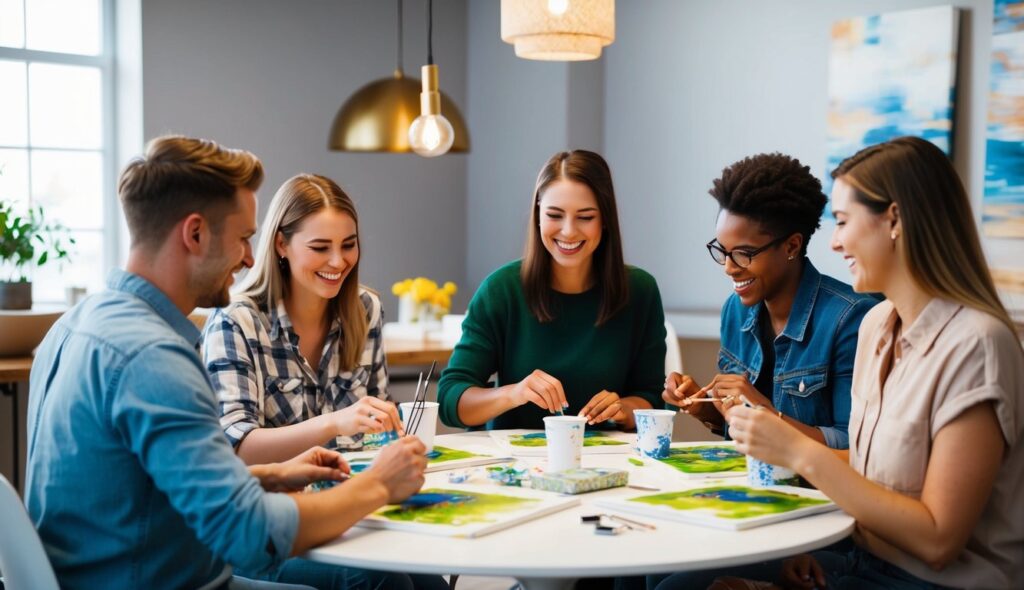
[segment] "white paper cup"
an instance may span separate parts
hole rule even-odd
[[[551,473],[580,468],[586,418],[577,416],[549,416],[543,418],[546,436],[548,461],[547,471]]]
[[[637,432],[637,447],[641,454],[653,458],[665,458],[669,456],[669,452],[673,429],[673,422],[676,412],[671,410],[648,409],[634,410]]]
[[[439,404],[435,402],[423,402],[422,415],[417,421],[415,433],[410,431],[409,418],[411,416],[413,408],[415,402],[404,402],[399,405],[400,412],[405,430],[409,434],[414,435],[421,440],[426,447],[428,453],[432,451],[436,429]]]
[[[756,488],[761,488],[776,485],[794,485],[800,482],[797,475],[793,470],[761,461],[749,455],[746,457],[747,469],[747,474],[748,486]]]

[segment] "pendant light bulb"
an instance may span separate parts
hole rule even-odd
[[[421,115],[414,120],[408,129],[408,136],[411,149],[418,154],[425,157],[434,157],[442,155],[448,152],[454,141],[454,131],[450,122],[441,113],[440,104],[440,94],[438,90],[438,69],[435,64],[422,66],[422,91],[420,96],[421,108]]]

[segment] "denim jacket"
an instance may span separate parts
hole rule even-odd
[[[787,415],[803,423],[820,429],[829,448],[848,449],[848,424],[851,407],[850,393],[859,326],[866,312],[879,301],[870,296],[855,293],[849,285],[822,274],[805,257],[804,268],[786,327],[775,339],[775,360],[772,404]],[[718,363],[719,372],[725,374],[744,374],[752,384],[756,381],[762,369],[763,357],[758,327],[764,304],[745,307],[734,293],[724,304],[721,314],[721,344]]]

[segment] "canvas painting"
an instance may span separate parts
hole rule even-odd
[[[457,489],[435,488],[425,488],[399,505],[384,506],[359,522],[360,526],[456,537],[479,537],[580,504],[578,498],[558,496],[528,489],[487,486],[461,486]]]
[[[426,473],[507,462],[513,459],[509,456],[501,456],[477,450],[457,449],[435,445],[432,451],[427,455],[428,461]],[[349,464],[353,475],[365,470],[372,463],[378,452],[356,452],[354,453],[345,453],[344,457]]]
[[[931,141],[946,153],[951,154],[954,108],[958,29],[958,12],[954,7],[944,6],[845,19],[832,26],[829,60],[827,137],[826,193],[830,192],[829,175],[841,161],[865,147],[905,135],[917,136]]]
[[[741,530],[838,509],[836,505],[819,491],[787,486],[774,486],[770,488],[752,488],[748,486],[722,483],[698,488],[644,495],[626,499],[597,500],[597,504],[606,508],[631,512],[648,516],[730,530]]]
[[[504,430],[490,432],[491,437],[502,450],[516,456],[547,456],[547,439],[544,431],[528,430]],[[619,432],[597,431],[591,431],[584,432],[583,454],[624,454],[632,452],[632,445],[635,441],[635,436]]]
[[[992,42],[986,145],[986,160],[982,214],[982,224],[984,235],[1001,238],[1024,238],[1024,2],[1018,1],[996,0],[994,30]]]
[[[660,459],[648,459],[672,468],[685,477],[691,479],[714,478],[744,476],[747,470],[745,455],[737,451],[733,442],[723,442],[721,443],[673,443],[670,448],[668,457]]]

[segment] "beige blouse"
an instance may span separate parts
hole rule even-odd
[[[867,478],[887,488],[915,498],[921,495],[934,436],[946,425],[975,404],[992,401],[1007,449],[989,500],[962,554],[942,571],[934,571],[922,561],[880,540],[866,540],[868,551],[928,581],[947,586],[971,588],[1010,588],[1024,580],[1024,383],[1024,353],[1016,336],[1008,327],[990,315],[946,300],[933,299],[901,337],[902,358],[895,362],[883,387],[879,384],[880,374],[891,355],[897,314],[891,302],[880,303],[867,314],[861,324],[852,385],[852,411],[849,425],[851,465]]]

